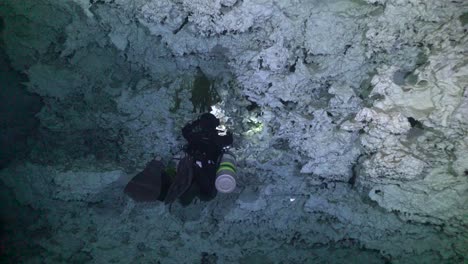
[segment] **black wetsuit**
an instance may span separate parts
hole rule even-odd
[[[227,133],[227,135],[223,136],[218,135],[218,132],[215,127],[207,128],[202,127],[199,120],[193,122],[188,124],[181,130],[184,137],[188,142],[186,149],[187,154],[194,158],[194,162],[193,167],[194,177],[193,181],[198,185],[201,194],[200,198],[210,199],[216,196],[217,192],[215,186],[216,170],[218,165],[218,161],[222,153],[223,148],[233,143],[233,138],[231,133]]]
[[[219,136],[215,126],[220,122],[215,116],[207,113],[203,115],[200,119],[188,124],[181,130],[184,137],[188,142],[186,149],[187,156],[181,159],[177,168],[177,173],[173,180],[164,170],[164,165],[161,161],[155,160],[150,161],[142,172],[138,173],[127,185],[123,191],[137,202],[149,202],[159,200],[170,204],[180,197],[180,202],[184,205],[189,205],[195,196],[199,196],[201,200],[209,200],[215,197],[217,192],[215,186],[217,164],[222,152],[223,148],[232,144],[233,140],[231,132],[224,136]]]

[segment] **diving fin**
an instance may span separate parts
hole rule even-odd
[[[169,188],[165,201],[166,204],[172,203],[183,194],[187,191],[191,185],[193,177],[193,158],[190,156],[186,156],[181,159],[179,163],[177,168],[177,172],[173,183]]]
[[[161,191],[161,174],[163,173],[164,167],[163,163],[157,160],[153,160],[148,163],[144,170],[131,179],[129,183],[125,186],[124,192],[134,200],[138,202],[147,202],[156,201],[160,195]]]

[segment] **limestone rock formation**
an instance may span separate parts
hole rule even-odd
[[[244,0],[4,0],[0,4],[1,121],[2,155],[0,177],[2,259],[24,263],[465,263],[468,259],[468,63],[468,5],[465,1],[411,0],[294,0],[290,1]],[[233,194],[220,194],[210,203],[197,202],[188,206],[136,203],[122,193],[123,185],[157,155],[167,163],[179,154],[184,143],[180,128],[210,106],[226,127],[234,132],[235,142],[233,150],[239,161],[238,189]],[[16,123],[12,111],[28,125]],[[7,142],[16,138],[19,147]]]

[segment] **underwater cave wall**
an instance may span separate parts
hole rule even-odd
[[[0,150],[0,168],[5,168],[11,161],[23,159],[29,150],[28,137],[33,137],[39,122],[33,116],[42,108],[40,97],[26,92],[23,83],[27,81],[27,77],[23,74],[17,71],[11,67],[10,62],[4,51],[4,45],[3,38],[0,38],[0,101],[2,102],[0,106]],[[0,32],[3,32],[4,22],[0,18]]]
[[[4,211],[16,212],[21,221],[2,214],[5,230],[2,240],[7,246],[2,258],[24,262],[109,263],[311,263],[462,263],[467,260],[468,162],[468,127],[467,4],[462,1],[371,0],[295,1],[189,0],[185,1],[115,0],[26,0],[1,2],[2,40],[1,53],[2,115],[13,112],[23,120],[26,159],[14,158],[9,145],[2,145],[2,154],[15,162],[0,171]],[[160,204],[136,204],[122,193],[122,186],[149,161],[159,155],[166,163],[179,153],[184,142],[179,129],[214,102],[223,121],[235,134],[234,151],[239,160],[239,188],[234,194],[220,195],[211,203],[196,203],[184,208],[176,203],[170,208]],[[15,129],[14,122],[7,121],[1,130]],[[9,91],[21,94],[17,103]],[[27,92],[40,97],[40,104],[34,99]]]

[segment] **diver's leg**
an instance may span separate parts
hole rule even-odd
[[[193,199],[196,197],[199,192],[199,188],[198,184],[193,184],[193,181],[191,185],[179,198],[179,201],[182,206],[187,206],[192,203]],[[193,178],[196,179],[200,177],[201,172],[200,168],[196,165],[194,165],[193,168]]]
[[[196,181],[199,186],[200,190],[200,194],[199,196],[201,200],[206,201],[211,200],[216,196],[217,192],[215,185],[216,170],[216,166],[212,164],[208,164],[208,165],[204,167],[201,171],[201,175],[200,176],[195,178]]]
[[[186,156],[179,162],[175,179],[169,188],[168,192],[165,198],[165,203],[171,203],[177,200],[181,195],[187,191],[192,183],[193,177],[193,158],[189,156]]]
[[[181,205],[185,207],[186,206],[190,205],[199,192],[199,189],[197,185],[196,184],[192,184],[188,190],[182,195],[180,196],[178,200]]]

